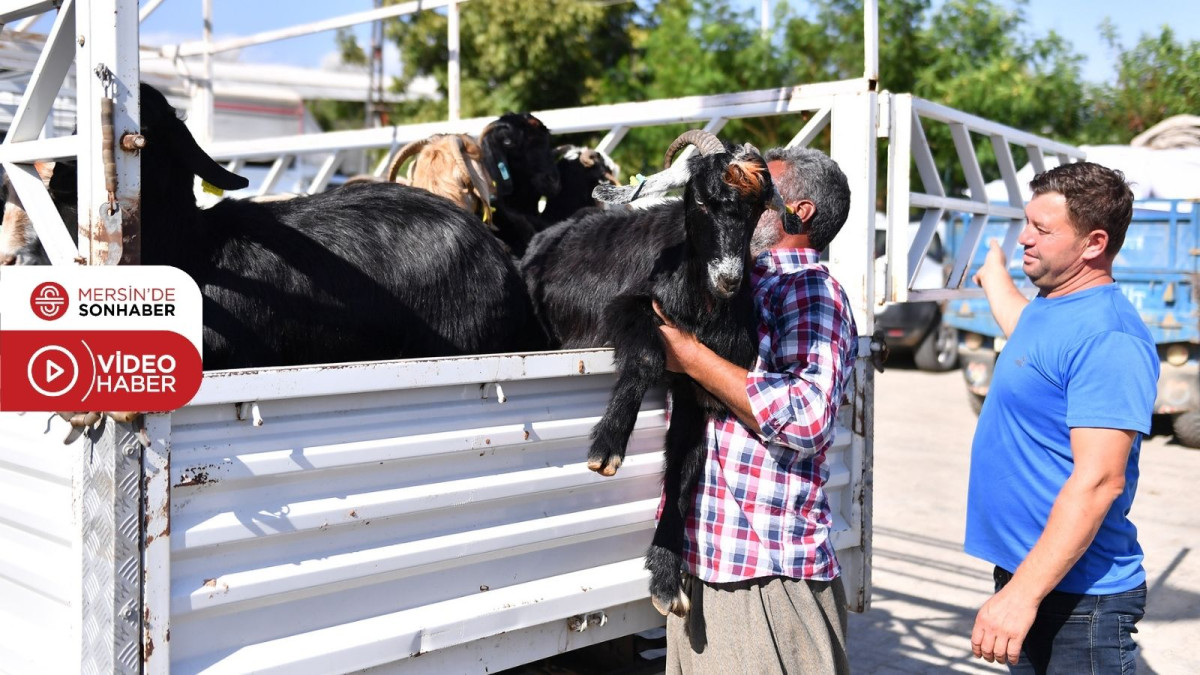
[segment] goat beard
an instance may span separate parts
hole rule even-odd
[[[784,234],[781,227],[781,222],[776,214],[767,212],[763,214],[752,235],[749,248],[752,259],[756,259],[764,252],[776,246],[780,241]]]

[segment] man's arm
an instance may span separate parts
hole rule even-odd
[[[720,400],[737,416],[740,421],[757,434],[761,434],[761,428],[751,408],[746,382],[749,371],[726,360],[701,343],[694,335],[681,331],[663,317],[656,302],[655,310],[664,321],[660,331],[664,341],[668,370],[687,374]]]
[[[1007,660],[1011,664],[1017,664],[1022,643],[1034,620],[1039,603],[1055,587],[1089,547],[1113,502],[1123,492],[1129,453],[1137,431],[1096,428],[1072,428],[1070,437],[1075,467],[1055,499],[1045,528],[1032,550],[1015,572],[1011,581],[984,604],[977,615],[971,639],[973,654],[990,662]]]
[[[983,288],[993,315],[1006,337],[1011,336],[1022,311],[1029,301],[1021,294],[1007,270],[1005,257],[997,241],[992,240],[984,263],[974,277],[974,281]]]
[[[773,442],[809,456],[826,448],[833,434],[835,416],[847,365],[842,363],[842,356],[854,334],[853,319],[848,316],[845,299],[827,277],[819,274],[796,275],[776,288],[769,303],[774,317],[769,333],[772,345],[768,371],[749,371],[727,361],[704,346],[692,335],[676,330],[656,306],[665,325],[660,327],[667,358],[667,368],[690,376],[725,403],[745,426],[765,442]]]

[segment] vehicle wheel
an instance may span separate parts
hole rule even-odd
[[[980,414],[985,398],[986,397],[969,391],[967,392],[969,405],[977,417]]]
[[[1177,414],[1172,418],[1172,426],[1175,437],[1181,444],[1191,448],[1200,448],[1200,412],[1194,411]]]
[[[958,364],[958,333],[957,329],[942,322],[939,317],[936,325],[928,333],[914,352],[914,363],[921,370],[933,372],[944,372],[956,368]]]

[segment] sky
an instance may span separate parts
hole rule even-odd
[[[1114,71],[1113,56],[1100,40],[1098,26],[1104,17],[1110,17],[1117,27],[1122,45],[1132,47],[1143,33],[1157,33],[1163,24],[1171,24],[1179,41],[1200,40],[1200,21],[1195,19],[1195,0],[1031,0],[1026,7],[1029,23],[1040,34],[1053,30],[1063,35],[1087,60],[1083,68],[1084,79],[1094,82],[1110,81]],[[337,14],[363,11],[373,8],[373,0],[212,0],[215,39],[250,34],[329,18]],[[166,0],[142,25],[142,43],[158,45],[201,39],[201,0]],[[244,49],[239,57],[242,61],[286,64],[317,67],[335,58],[334,31]],[[395,72],[398,68],[396,53],[392,47],[384,54],[388,72]],[[356,28],[360,44],[369,44],[368,28],[364,25]],[[757,13],[763,0],[736,0]],[[807,3],[803,0],[792,0],[792,6],[802,10]],[[1006,5],[1013,6],[1012,0],[1002,0]],[[935,7],[945,0],[934,0]]]

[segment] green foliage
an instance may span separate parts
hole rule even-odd
[[[783,0],[774,3],[771,35],[761,35],[755,4],[725,0],[644,0],[639,3],[582,2],[578,0],[475,0],[460,7],[462,116],[492,116],[511,110],[533,110],[725,93],[863,77],[863,0],[813,0],[792,6]],[[1081,79],[1082,56],[1056,32],[1040,33],[1026,19],[1027,0],[891,0],[880,4],[879,87],[895,92],[905,92],[1017,128],[1076,143],[1124,142],[1167,116],[1200,109],[1200,43],[1181,44],[1169,29],[1143,37],[1132,50],[1121,48],[1111,22],[1100,27],[1118,58],[1118,71],[1110,84],[1087,84]],[[417,77],[433,77],[444,95],[447,84],[447,19],[443,11],[425,11],[387,23],[385,35],[399,46],[406,72],[391,88],[403,92]],[[615,155],[626,175],[658,171],[663,149],[686,125],[631,129]],[[768,147],[785,143],[808,121],[806,115],[731,121],[720,132],[724,138]],[[925,127],[939,167],[952,190],[966,186],[945,125]],[[403,123],[445,119],[445,101],[416,100],[394,105],[390,120]],[[363,117],[361,104],[311,104],[321,123],[335,129],[359,124]],[[976,137],[974,145],[987,180],[998,175],[990,139]],[[346,63],[365,63],[365,56],[349,32],[339,32],[338,46]],[[595,144],[599,133],[562,140]],[[1014,149],[1018,166],[1026,160],[1021,150]],[[828,148],[827,136],[817,145]]]
[[[1168,117],[1179,114],[1196,114],[1200,109],[1200,42],[1192,41],[1184,44],[1176,40],[1174,32],[1165,25],[1158,34],[1143,34],[1136,46],[1128,50],[1123,49],[1115,37],[1115,28],[1107,21],[1101,29],[1109,44],[1118,54],[1115,83],[1100,86],[1093,89],[1091,110],[1084,136],[1091,143],[1128,143],[1133,137]]]
[[[461,113],[464,117],[498,115],[505,112],[577,106],[597,102],[593,92],[598,81],[604,80],[629,48],[631,38],[627,27],[638,8],[631,4],[604,5],[566,0],[531,2],[516,0],[478,0],[460,6]],[[401,91],[417,77],[433,76],[444,93],[447,88],[447,16],[438,12],[421,12],[388,24],[385,35],[398,44],[406,73],[394,85]],[[403,106],[401,118],[413,121],[445,118],[445,102],[420,102]]]
[[[1084,89],[1080,76],[1081,58],[1062,37],[1053,32],[1043,36],[1031,36],[1024,15],[1025,0],[1018,1],[1014,10],[1007,10],[994,0],[949,0],[939,8],[920,37],[926,51],[932,56],[914,76],[914,93],[947,106],[1052,138],[1074,138],[1082,126]],[[947,177],[955,188],[966,186],[946,125],[935,125],[926,130],[940,168],[956,167]],[[976,138],[974,144],[986,181],[998,177],[994,152],[987,138]],[[1019,150],[1015,159],[1018,168],[1026,159]]]

